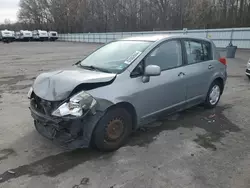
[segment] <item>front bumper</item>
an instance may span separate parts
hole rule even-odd
[[[245,71],[246,75],[250,76],[250,70],[248,69],[246,69],[246,73]]]
[[[95,115],[87,114],[85,116],[78,118],[73,118],[53,117],[42,113],[37,110],[36,107],[35,101],[31,99],[30,104],[30,108],[31,114],[34,120],[35,128],[41,135],[50,140],[54,143],[63,147],[70,150],[80,148],[86,148],[90,146],[91,139],[93,130],[94,130],[96,124],[102,115],[102,113],[97,112]]]

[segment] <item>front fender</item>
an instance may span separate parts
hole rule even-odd
[[[96,98],[98,104],[96,110],[99,111],[104,112],[105,111],[110,107],[114,105],[114,103],[105,99]]]
[[[110,107],[114,105],[112,102],[105,99],[95,98],[95,99],[97,102],[96,112],[95,115],[91,115],[87,116],[86,117],[83,124],[83,133],[84,133],[83,137],[84,141],[82,147],[88,147],[90,146],[93,134],[93,133],[98,122],[103,116],[104,115],[106,110]]]

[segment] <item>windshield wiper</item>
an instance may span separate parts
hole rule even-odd
[[[102,68],[93,66],[94,65],[89,66],[81,65],[81,67],[85,69],[99,71],[99,72],[112,73],[112,72]]]

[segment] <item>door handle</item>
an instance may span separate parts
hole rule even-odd
[[[213,69],[215,67],[211,65],[210,66],[209,64],[208,69]]]
[[[185,73],[181,72],[177,75],[180,77],[181,76],[185,76]]]

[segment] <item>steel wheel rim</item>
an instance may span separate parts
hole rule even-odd
[[[124,123],[121,119],[117,118],[112,120],[108,123],[108,124],[106,132],[106,136],[105,140],[108,141],[115,141],[117,140],[123,135],[124,131]]]
[[[220,92],[221,94],[220,87],[218,85],[214,85],[212,89],[211,90],[209,97],[209,101],[211,105],[215,105],[218,101],[220,97]]]

